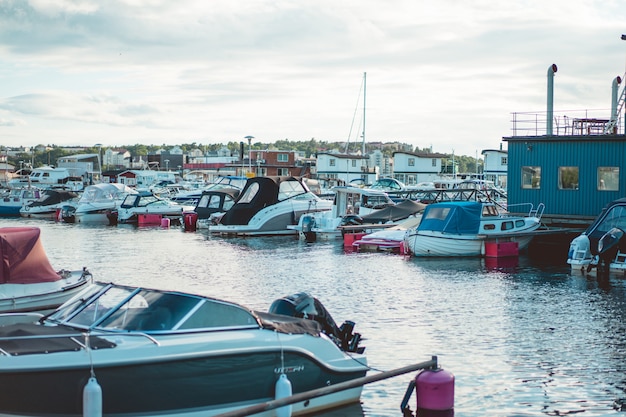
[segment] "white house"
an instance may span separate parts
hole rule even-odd
[[[403,151],[393,152],[393,164],[394,178],[408,185],[415,185],[421,182],[432,182],[441,178],[441,165],[442,159],[447,155],[436,153],[416,153]]]
[[[329,180],[330,182],[343,183],[347,184],[354,180],[360,180],[366,184],[371,184],[378,179],[378,169],[370,165],[370,160],[369,156],[365,156],[353,154],[342,154],[321,152],[317,154],[317,175],[320,180]]]
[[[484,179],[487,180],[493,181],[496,186],[506,190],[507,186],[508,160],[508,151],[500,149],[498,150],[490,149],[486,149],[481,151],[484,161]]]

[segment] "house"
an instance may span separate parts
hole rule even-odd
[[[491,181],[493,182],[495,186],[506,190],[507,186],[508,158],[508,151],[500,149],[486,149],[481,151],[481,155],[483,155],[484,165],[483,170],[484,180]]]
[[[436,153],[418,153],[403,151],[398,151],[393,153],[393,160],[394,172],[393,177],[407,185],[415,185],[422,182],[432,182],[441,178],[442,167],[441,162],[447,155]]]
[[[348,184],[352,181],[359,181],[365,184],[371,184],[378,179],[379,173],[378,168],[370,166],[370,157],[356,154],[347,154],[320,152],[317,156],[316,166],[318,179],[322,180]]]

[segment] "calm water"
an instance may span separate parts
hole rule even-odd
[[[585,416],[621,415],[613,406],[626,398],[626,334],[624,320],[626,301],[626,279],[612,278],[599,280],[570,273],[559,253],[553,266],[521,255],[516,265],[491,265],[480,259],[417,259],[379,253],[345,253],[339,241],[308,244],[291,237],[228,239],[210,237],[202,232],[184,233],[179,229],[91,226],[25,219],[1,219],[0,226],[34,225],[42,228],[42,240],[55,269],[88,268],[98,280],[188,291],[231,300],[264,311],[275,298],[305,290],[321,300],[338,322],[352,319],[365,338],[370,365],[377,370],[389,370],[439,357],[440,365],[456,375],[455,416],[555,416],[581,413]],[[399,407],[413,373],[365,386],[361,405],[324,415],[328,417],[400,416]]]

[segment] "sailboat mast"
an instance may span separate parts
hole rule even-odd
[[[366,104],[366,72],[364,72],[363,83],[363,120],[362,141],[362,155],[365,155],[365,126]]]

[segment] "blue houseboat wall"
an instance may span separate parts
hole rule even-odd
[[[509,137],[502,138],[508,143],[508,203],[513,211],[516,204],[530,202],[536,205],[542,201],[545,205],[545,213],[548,217],[566,219],[570,217],[581,220],[586,218],[593,219],[610,202],[625,195],[626,171],[622,166],[626,152],[626,135],[551,136]],[[569,172],[578,174],[578,181],[564,181],[560,179],[560,173]],[[539,181],[530,179],[536,167],[540,169]],[[606,187],[604,179],[608,173],[610,173],[610,184]]]

